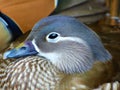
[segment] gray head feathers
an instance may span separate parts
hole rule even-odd
[[[110,60],[112,57],[109,52],[105,49],[101,41],[101,40],[97,34],[85,25],[79,21],[74,18],[67,16],[62,16],[57,15],[53,16],[50,16],[46,18],[41,20],[37,23],[36,24],[33,28],[32,32],[29,36],[28,39],[31,39],[33,35],[36,35],[33,33],[38,33],[40,29],[41,30],[44,30],[43,32],[46,33],[47,30],[48,34],[49,32],[56,31],[56,30],[60,32],[64,35],[64,33],[70,35],[68,36],[73,36],[78,37],[82,39],[87,42],[90,47],[91,48],[94,55],[94,59],[97,60],[103,61]],[[45,30],[43,29],[47,29]]]
[[[99,37],[96,33],[80,22],[74,18],[66,16],[51,16],[42,20],[36,24],[33,28],[32,32],[29,36],[27,40],[33,40],[34,38],[36,46],[40,49],[39,53],[42,57],[43,56],[48,59],[61,69],[66,72],[81,72],[89,69],[93,64],[96,60],[104,62],[111,59],[111,55],[109,53],[104,47]],[[47,36],[53,32],[60,34],[60,37],[57,42],[53,43],[54,42],[48,42],[46,39]],[[32,36],[35,34],[36,34],[36,36]],[[65,39],[68,38],[69,36],[69,39]],[[71,37],[72,39],[72,40],[70,39]],[[79,41],[80,39],[80,43]]]

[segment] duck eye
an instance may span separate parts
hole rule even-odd
[[[58,37],[58,34],[56,33],[52,33],[47,37],[50,39],[54,39]]]
[[[52,32],[50,33],[46,36],[46,40],[49,42],[55,43],[56,42],[59,40],[60,34],[56,32]]]

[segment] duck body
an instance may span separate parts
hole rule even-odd
[[[52,63],[47,61],[43,58],[41,58],[37,56],[29,56],[25,58],[23,58],[17,59],[17,60],[9,64],[6,68],[5,73],[4,71],[4,76],[0,77],[2,78],[2,83],[0,84],[2,88],[2,90],[54,90],[55,86],[59,83],[61,79],[60,74],[61,76],[61,72],[59,72],[59,70],[53,65],[52,64]]]
[[[28,57],[18,59],[14,61],[9,61],[4,64],[7,66],[5,66],[3,71],[0,71],[0,76],[1,80],[0,85],[1,90],[72,90],[76,89],[81,90],[90,90],[97,87],[102,84],[110,81],[113,75],[113,71],[115,71],[111,68],[112,66],[113,65],[109,62],[107,63],[103,63],[99,62],[94,65],[91,70],[84,72],[86,73],[77,73],[69,74],[62,72],[55,66],[50,62],[44,58],[43,57],[35,56],[26,56]]]

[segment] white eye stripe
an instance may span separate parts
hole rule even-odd
[[[87,43],[88,42],[86,42],[80,38],[76,37],[59,37],[59,39],[55,42],[58,43],[56,42],[67,41],[72,41],[84,44],[86,47]]]
[[[74,41],[79,43],[83,43],[86,42],[81,39],[76,37],[61,37],[60,36],[59,41]]]

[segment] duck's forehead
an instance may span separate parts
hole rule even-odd
[[[52,23],[48,25],[43,27],[39,32],[39,35],[46,35],[52,32],[56,32],[64,36],[68,36],[67,35],[71,36],[72,35],[73,36],[76,32],[76,34],[80,32],[78,30],[77,32],[76,25],[72,25],[71,23],[65,22],[61,23],[63,22],[54,22],[56,23]]]

